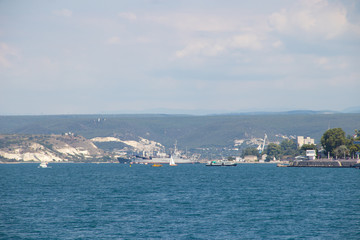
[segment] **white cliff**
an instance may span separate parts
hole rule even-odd
[[[160,151],[164,150],[164,146],[161,144],[157,142],[153,141],[143,138],[139,137],[139,141],[131,140],[123,140],[113,137],[95,137],[97,138],[92,138],[91,141],[96,142],[121,142],[131,147],[136,151],[142,151],[147,152]]]
[[[80,136],[66,135],[0,135],[0,140],[2,144],[0,147],[0,156],[3,160],[1,161],[43,161],[47,162],[54,161],[79,161],[87,159],[94,159],[104,157],[104,152],[96,147],[92,142]]]

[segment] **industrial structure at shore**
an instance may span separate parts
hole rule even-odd
[[[353,159],[347,160],[348,159],[330,160],[326,160],[320,159],[322,160],[308,160],[292,161],[288,163],[280,163],[276,166],[281,167],[307,167],[326,168],[360,168],[360,160]]]

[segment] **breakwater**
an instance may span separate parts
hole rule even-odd
[[[357,160],[347,160],[343,159],[337,160],[330,160],[326,159],[328,160],[312,160],[294,161],[289,163],[288,167],[314,167],[333,168],[352,168],[359,167],[360,162]]]

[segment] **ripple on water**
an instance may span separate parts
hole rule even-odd
[[[130,168],[126,165],[114,164],[52,164],[52,169],[38,169],[36,164],[23,164],[9,165],[1,164],[0,169],[0,238],[9,239],[46,239],[50,238],[71,239],[82,238],[95,239],[99,238],[124,239],[154,238],[177,239],[299,239],[360,239],[360,192],[356,186],[360,179],[359,171],[353,169],[276,168],[274,165],[248,164],[230,168],[213,168],[202,165],[181,165],[174,167],[151,168],[150,166],[134,165]]]

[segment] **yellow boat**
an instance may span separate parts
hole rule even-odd
[[[164,165],[158,164],[153,164],[152,167],[162,167]]]

